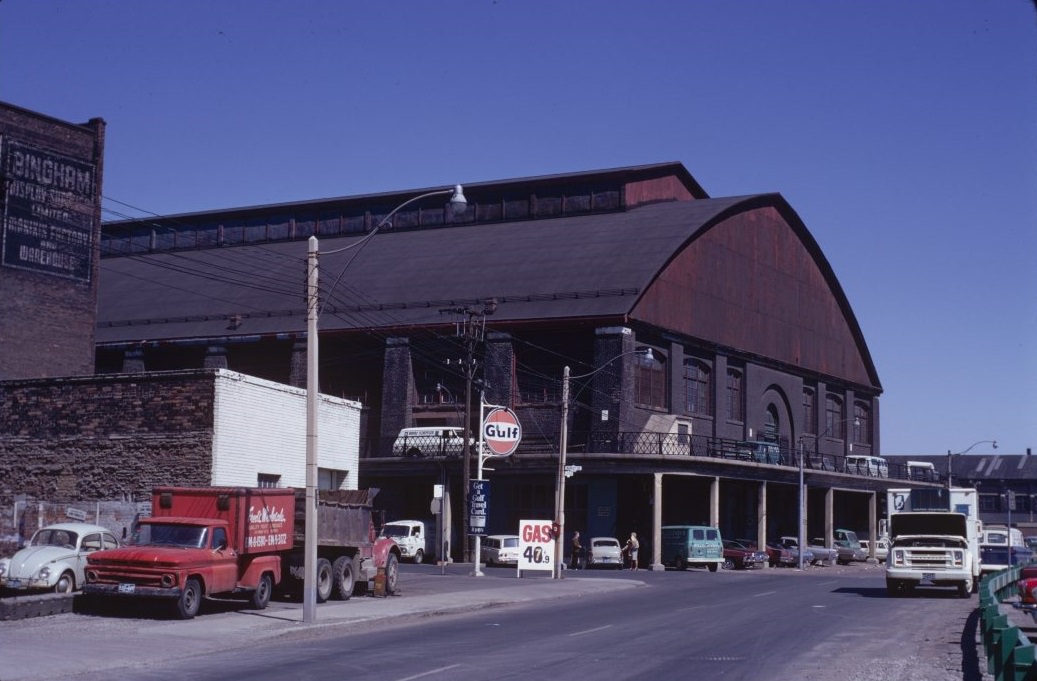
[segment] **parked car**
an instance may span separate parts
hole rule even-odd
[[[812,538],[808,545],[811,550],[814,554],[814,565],[826,565],[830,566],[843,563],[843,554],[840,553],[840,549],[838,542],[834,542],[831,548],[827,547],[823,538]],[[849,558],[852,559],[852,550]]]
[[[796,552],[776,542],[769,542],[765,547],[769,560],[770,567],[785,567],[798,565],[798,556]]]
[[[884,562],[888,554],[889,546],[889,540],[885,536],[876,541],[875,548],[875,558],[880,562]],[[870,540],[861,539],[860,542],[862,549],[866,555],[870,555]]]
[[[59,523],[39,529],[32,537],[28,545],[16,552],[11,558],[0,560],[0,589],[19,592],[51,590],[60,593],[68,593],[80,589],[85,579],[86,556],[95,551],[118,548],[119,543],[114,534],[105,527],[85,523]]]
[[[822,542],[815,541],[808,544],[804,552],[803,565],[833,565],[837,562],[838,556],[838,552],[834,549],[829,549],[824,546]],[[797,537],[787,536],[780,537],[780,544],[788,548],[794,549],[798,549],[798,541]]]
[[[727,569],[749,569],[769,562],[768,554],[750,547],[736,540],[723,540],[723,554],[724,558],[723,567]]]
[[[1037,622],[1037,565],[1029,565],[1021,568],[1017,583],[1017,587],[1019,596],[1018,600],[1012,602],[1012,606],[1030,615],[1036,624]]]
[[[482,537],[480,551],[482,562],[488,566],[507,565],[517,565],[519,556],[519,535],[490,535]]]
[[[622,568],[623,564],[622,548],[617,538],[611,537],[593,537],[590,541],[589,551],[587,557],[587,565],[590,567],[607,567]]]

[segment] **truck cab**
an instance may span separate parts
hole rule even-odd
[[[426,560],[434,558],[435,554],[435,531],[433,523],[420,520],[397,520],[386,523],[382,528],[379,536],[394,539],[400,550],[402,558],[420,564]]]

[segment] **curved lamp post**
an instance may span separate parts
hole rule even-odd
[[[806,500],[805,496],[804,463],[805,453],[804,441],[807,436],[800,436],[799,440],[800,444],[798,492],[798,530],[797,534],[798,548],[798,569],[803,570],[803,554],[806,545],[805,530],[805,512]],[[815,450],[818,442],[829,435],[833,429],[846,423],[852,421],[856,427],[860,425],[860,418],[855,416],[829,425],[823,433],[815,438]]]
[[[560,448],[559,461],[556,482],[556,497],[555,522],[559,528],[555,541],[555,554],[556,558],[553,573],[553,579],[562,579],[561,568],[564,550],[565,523],[564,518],[566,465],[567,453],[567,426],[570,379],[587,378],[596,374],[609,366],[617,360],[623,357],[638,354],[650,361],[653,359],[651,348],[642,348],[636,350],[624,352],[612,358],[597,368],[587,373],[575,376],[570,376],[570,366],[565,366],[563,370],[561,405]]]
[[[992,444],[993,450],[998,448],[997,440],[981,440],[974,443],[961,452],[953,453],[949,449],[947,452],[947,487],[949,491],[952,486],[952,457],[954,456],[966,454],[975,447],[981,444]]]
[[[318,357],[319,343],[317,322],[319,313],[318,282],[318,238],[312,235],[308,240],[307,273],[307,377],[306,404],[306,472],[303,607],[303,618],[306,623],[314,623],[316,612],[316,582],[317,542],[316,491],[318,476],[317,454],[318,432]],[[387,214],[366,237],[347,247],[324,253],[335,253],[362,245],[403,208],[419,200],[433,196],[451,194],[449,205],[456,214],[463,212],[467,206],[461,185],[456,185],[451,189],[430,191],[416,196],[402,203]]]

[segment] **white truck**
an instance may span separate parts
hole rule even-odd
[[[380,536],[394,539],[399,549],[403,558],[418,564],[436,557],[437,530],[435,521],[411,520],[397,520],[385,523],[381,531]]]
[[[891,595],[908,594],[918,585],[956,586],[961,597],[967,598],[976,590],[981,571],[979,539],[982,528],[978,515],[976,490],[969,488],[923,488],[919,489],[890,489],[887,493],[889,520],[890,546],[886,563],[887,592]]]

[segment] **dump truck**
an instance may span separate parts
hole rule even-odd
[[[130,545],[89,555],[83,592],[91,597],[144,598],[172,603],[175,614],[184,620],[195,617],[204,597],[237,595],[247,598],[251,609],[264,609],[275,592],[302,593],[304,571],[306,502],[305,490],[281,488],[199,488],[163,487],[153,489],[151,516],[140,520]],[[393,539],[376,537],[372,514],[372,502],[377,490],[322,490],[317,493],[316,600],[322,603],[330,598],[349,599],[359,586],[390,594],[397,591],[400,551]]]

